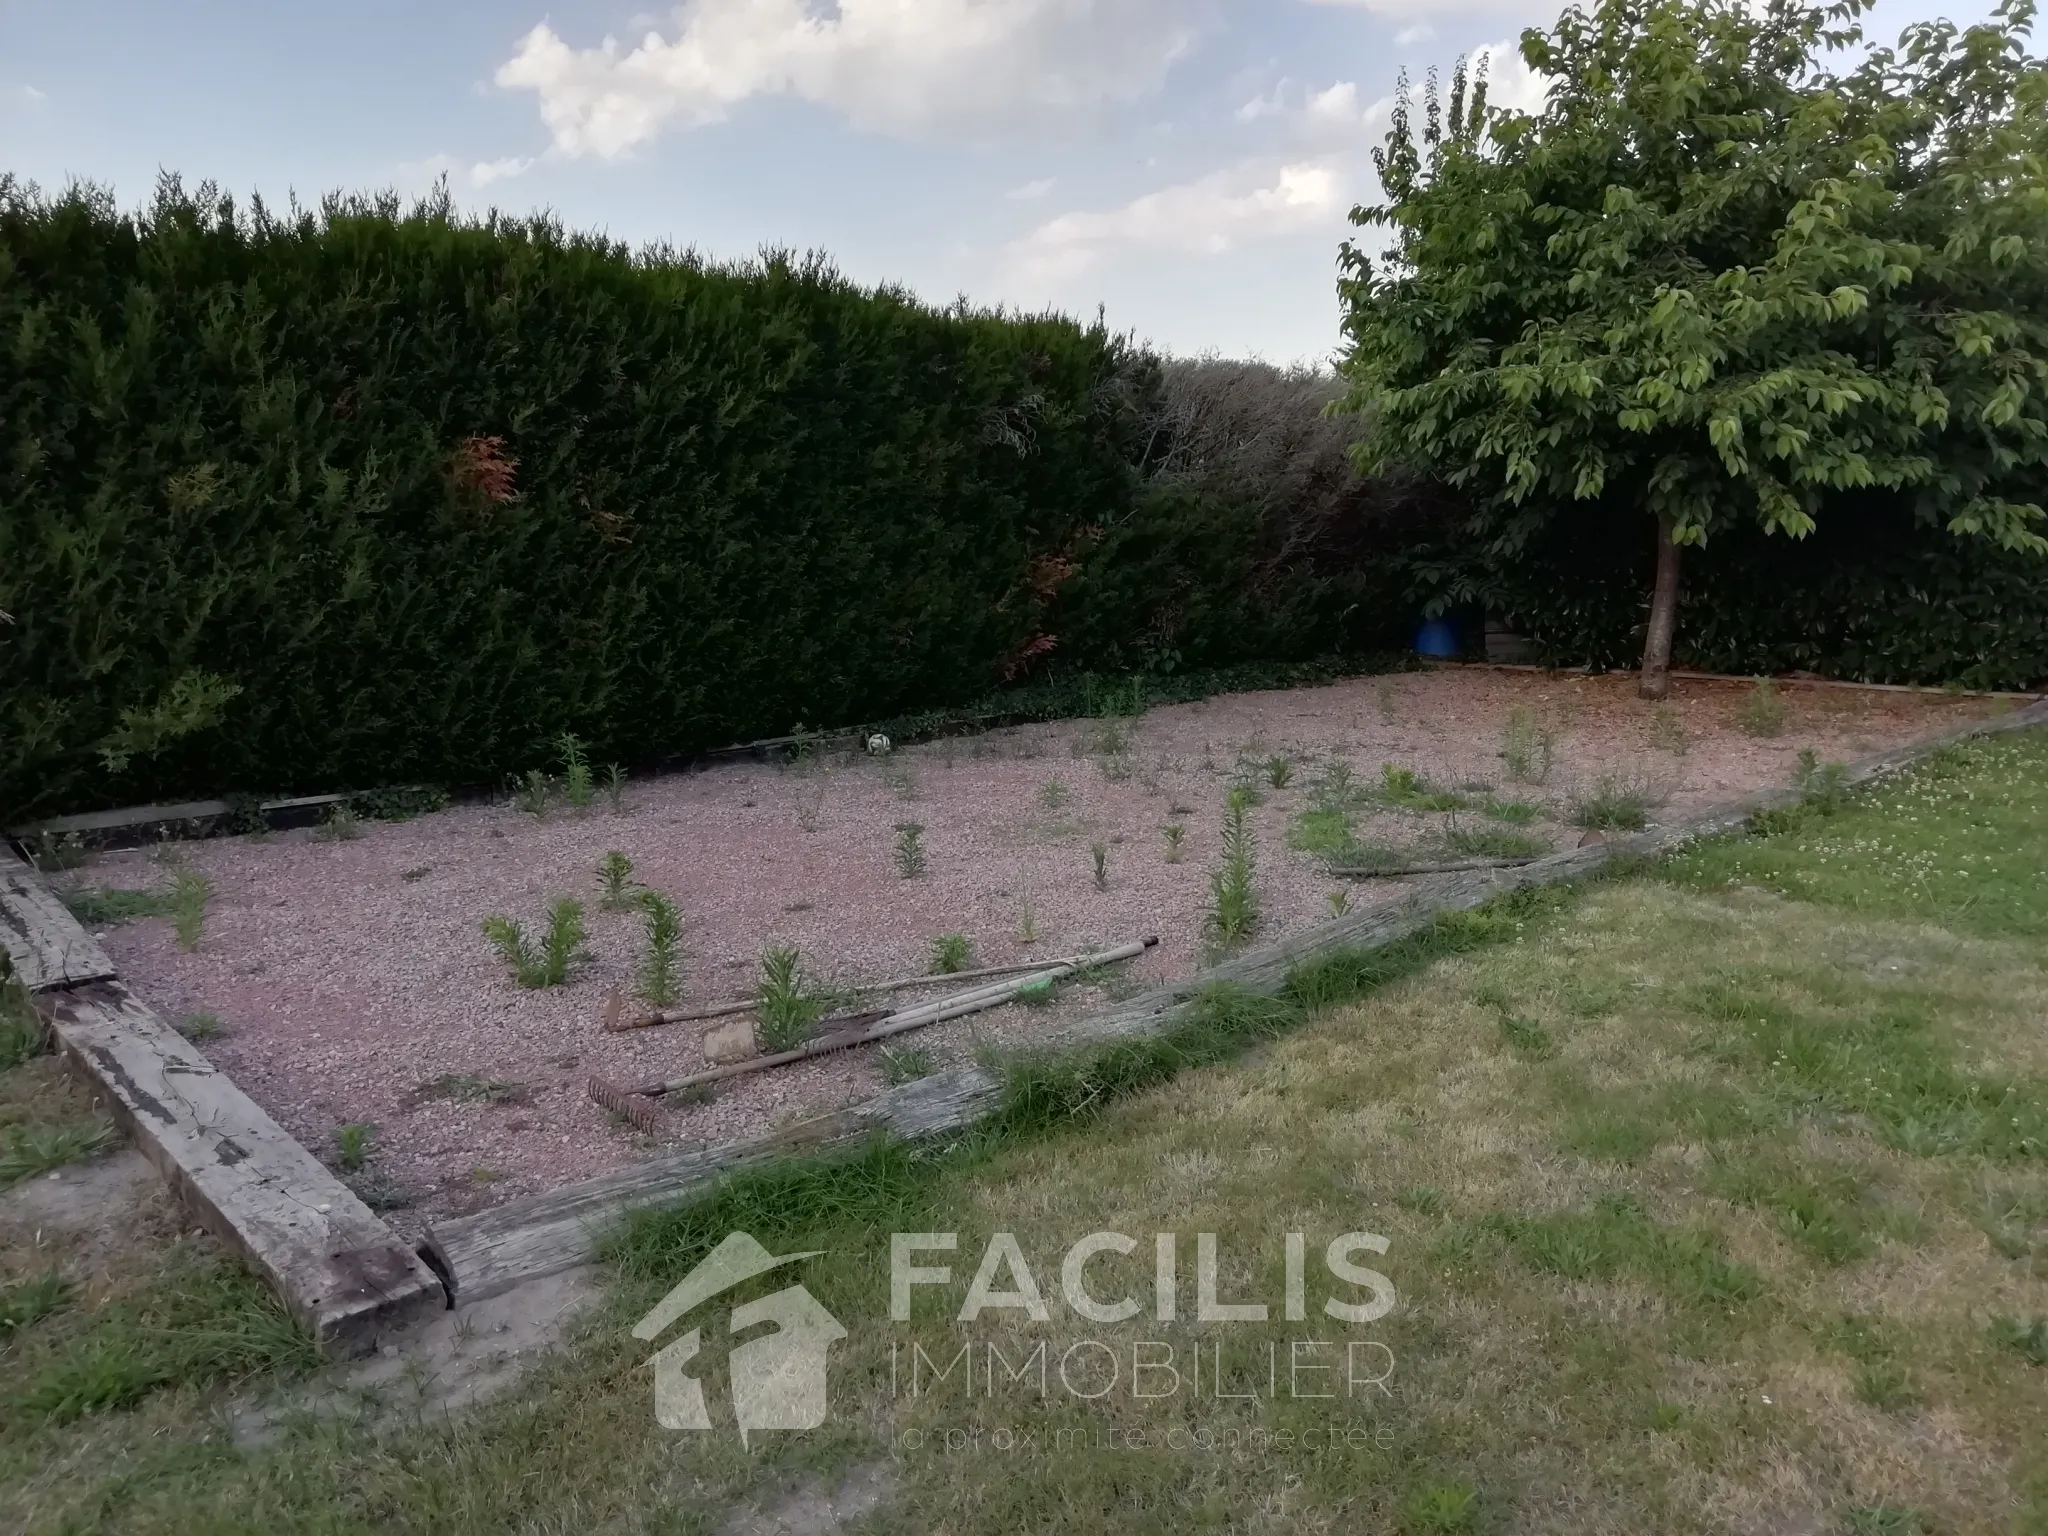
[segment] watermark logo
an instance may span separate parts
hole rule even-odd
[[[729,1356],[730,1395],[743,1445],[754,1429],[805,1430],[821,1427],[828,1413],[827,1367],[830,1344],[847,1336],[847,1329],[799,1283],[731,1310],[728,1327],[732,1335],[767,1321],[778,1329],[735,1346]],[[631,1330],[635,1338],[651,1343],[695,1308],[762,1274],[791,1263],[818,1256],[817,1251],[775,1257],[744,1231],[727,1237]],[[700,1330],[695,1328],[653,1354],[656,1421],[671,1430],[707,1430],[712,1427],[702,1382],[685,1370],[700,1348]]]

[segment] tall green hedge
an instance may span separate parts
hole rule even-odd
[[[1092,601],[1069,590],[1146,520],[1141,431],[1158,366],[1097,325],[927,307],[779,256],[735,268],[568,235],[547,223],[466,222],[443,208],[355,202],[284,218],[167,184],[144,214],[126,216],[89,189],[50,199],[0,180],[0,611],[0,812],[8,818],[158,796],[432,780],[477,784],[541,761],[555,733],[580,734],[601,760],[631,761],[757,735],[961,701],[1039,665],[1140,652],[1156,604]],[[1202,661],[1316,648],[1322,636],[1210,624]],[[1232,592],[1181,594],[1198,609],[1241,603],[1242,565],[1210,551],[1175,577]]]

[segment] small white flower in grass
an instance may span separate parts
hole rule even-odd
[[[866,750],[872,756],[884,756],[889,754],[893,749],[890,737],[881,733],[873,733],[866,738]]]

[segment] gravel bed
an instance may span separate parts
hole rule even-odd
[[[684,911],[685,1005],[749,994],[764,944],[797,945],[813,974],[843,986],[921,972],[937,935],[965,934],[979,966],[1072,952],[1156,933],[1162,943],[1109,982],[1119,992],[1197,969],[1226,796],[1234,783],[1252,783],[1262,937],[1326,917],[1335,891],[1357,904],[1388,898],[1395,882],[1333,882],[1318,859],[1287,846],[1289,829],[1343,764],[1368,789],[1391,763],[1438,787],[1537,807],[1522,831],[1558,848],[1578,841],[1569,806],[1605,779],[1649,794],[1656,822],[1792,776],[1802,747],[1842,760],[1944,729],[1985,712],[1982,700],[1787,686],[1784,732],[1761,740],[1739,730],[1743,687],[1680,681],[1662,719],[1622,679],[1451,668],[1159,708],[1136,720],[1061,722],[918,746],[879,758],[838,754],[795,764],[738,763],[629,784],[622,809],[556,810],[540,819],[508,805],[470,805],[328,841],[300,831],[107,854],[64,879],[70,886],[143,887],[165,882],[167,861],[204,873],[214,888],[198,950],[182,951],[166,918],[118,922],[101,935],[126,980],[169,1019],[208,1014],[219,1025],[201,1047],[308,1146],[332,1159],[341,1125],[373,1126],[368,1165],[352,1176],[402,1228],[614,1169],[661,1146],[727,1141],[873,1093],[883,1086],[881,1054],[871,1047],[740,1079],[668,1114],[659,1142],[625,1127],[585,1098],[590,1073],[629,1083],[677,1077],[704,1066],[697,1025],[606,1035],[599,1026],[606,993],[631,990],[643,938],[638,914],[600,910],[595,869],[609,849],[631,857],[636,882],[671,895]],[[585,901],[590,957],[561,988],[521,990],[480,930],[487,915],[506,914],[534,933],[563,894]],[[1070,987],[1052,1007],[1011,1006],[904,1038],[942,1065],[988,1044],[1017,1046],[1103,999],[1102,988]],[[1432,852],[1453,817],[1359,804],[1359,837]],[[1542,784],[1512,782],[1500,754],[1511,708],[1554,734],[1554,761]],[[904,879],[896,848],[902,825],[921,826],[926,870]],[[1467,830],[1505,826],[1470,808],[1454,821]],[[1107,858],[1106,890],[1094,880],[1095,845]],[[1163,828],[1183,828],[1177,860]]]

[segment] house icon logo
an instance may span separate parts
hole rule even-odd
[[[848,1332],[801,1284],[795,1284],[731,1310],[728,1327],[733,1336],[764,1321],[778,1324],[777,1330],[743,1342],[729,1352],[731,1400],[743,1444],[756,1429],[803,1430],[818,1428],[827,1417],[827,1358],[830,1345]],[[759,1275],[791,1263],[817,1256],[821,1250],[774,1257],[749,1235],[737,1231],[729,1235],[631,1330],[634,1337],[650,1343],[696,1307]],[[685,1370],[701,1346],[700,1331],[695,1328],[652,1355],[657,1423],[671,1430],[708,1430],[711,1426],[702,1382]]]

